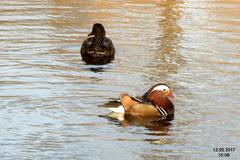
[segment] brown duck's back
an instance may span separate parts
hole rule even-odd
[[[89,37],[91,38],[86,39],[83,43],[81,47],[80,54],[81,52],[82,60],[89,64],[105,64],[111,62],[113,59],[114,61],[115,53],[115,49],[111,40],[110,39],[105,37],[101,45],[96,45],[94,42],[94,37]]]

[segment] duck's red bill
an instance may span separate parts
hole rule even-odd
[[[170,91],[170,93],[168,95],[169,97],[174,98],[174,95],[172,91]]]

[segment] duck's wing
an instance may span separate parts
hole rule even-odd
[[[115,53],[115,48],[112,41],[110,40],[112,39],[110,39],[106,37],[105,36],[103,43],[104,47],[105,47],[109,50],[111,50],[111,52]]]
[[[151,104],[147,103],[139,103],[137,104],[136,104],[130,107],[129,108],[126,112],[126,114],[137,116],[161,116],[161,115],[157,109],[156,107]]]
[[[115,55],[115,48],[113,44],[113,42],[108,38],[106,36],[103,42],[103,47],[104,45],[103,49],[106,54],[107,55],[111,57],[111,60],[113,60]]]
[[[131,97],[127,95],[127,97],[123,96],[122,97],[120,101],[120,99],[116,99],[108,102],[107,104],[106,102],[106,104],[111,107],[108,107],[109,111],[110,110],[117,113],[125,113],[125,109],[123,105],[123,104],[127,107],[138,102],[141,103],[142,101],[140,100],[140,96],[139,98],[133,97]],[[129,97],[130,97],[130,99],[126,98]]]
[[[126,94],[121,94],[120,97],[120,101],[126,112],[131,106],[132,108],[132,106],[137,104],[140,103],[139,101],[134,98],[129,96],[129,95],[125,93]]]
[[[80,51],[81,55],[89,54],[89,51],[93,49],[91,49],[92,47],[93,41],[93,37],[91,37],[87,38],[82,44],[81,49]]]
[[[110,106],[111,104],[111,107],[116,106],[117,108],[120,104],[121,106],[121,100],[119,99],[113,99],[111,100],[105,104],[108,104]],[[144,101],[142,97],[137,97],[139,96],[136,97],[132,96],[128,96],[130,97],[136,101],[139,101],[137,102],[142,103]]]
[[[121,94],[119,99],[112,100],[107,103],[106,102],[107,106],[111,106],[107,108],[111,110],[111,111],[121,113],[125,113],[125,109],[126,110],[130,107],[136,104],[140,103],[144,103],[142,97],[138,97],[130,96],[129,95],[125,93],[126,94]],[[147,103],[149,102],[144,102]]]
[[[139,116],[159,116],[166,115],[161,109],[163,108],[156,106],[149,102],[140,100],[140,99],[133,97],[132,97],[127,94],[123,94],[120,96],[120,100],[122,105],[125,110],[126,115],[127,114]]]

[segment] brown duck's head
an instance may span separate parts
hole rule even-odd
[[[98,23],[95,23],[92,28],[92,32],[87,35],[89,36],[94,35],[96,37],[104,38],[106,33],[104,28],[102,24]]]
[[[162,91],[160,92],[156,92],[158,93],[168,97],[174,98],[173,92],[172,91],[168,85],[164,83],[159,83],[155,85],[150,88],[142,97],[146,99],[148,99],[148,96],[155,91]]]
[[[162,91],[158,90],[155,90],[153,91],[149,94],[148,95],[146,98],[148,98],[146,99],[152,102],[157,102],[163,99],[167,99],[167,98],[166,94]]]
[[[174,112],[174,106],[172,102],[168,99],[168,97],[165,92],[164,92],[160,90],[155,90],[153,91],[149,94],[148,95],[146,98],[149,102],[151,102],[152,105],[156,106],[161,107],[169,114],[173,114]]]

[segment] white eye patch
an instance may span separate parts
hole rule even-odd
[[[160,85],[155,87],[154,87],[152,91],[149,93],[151,93],[156,90],[159,90],[164,92],[169,90],[168,86],[164,85]]]

